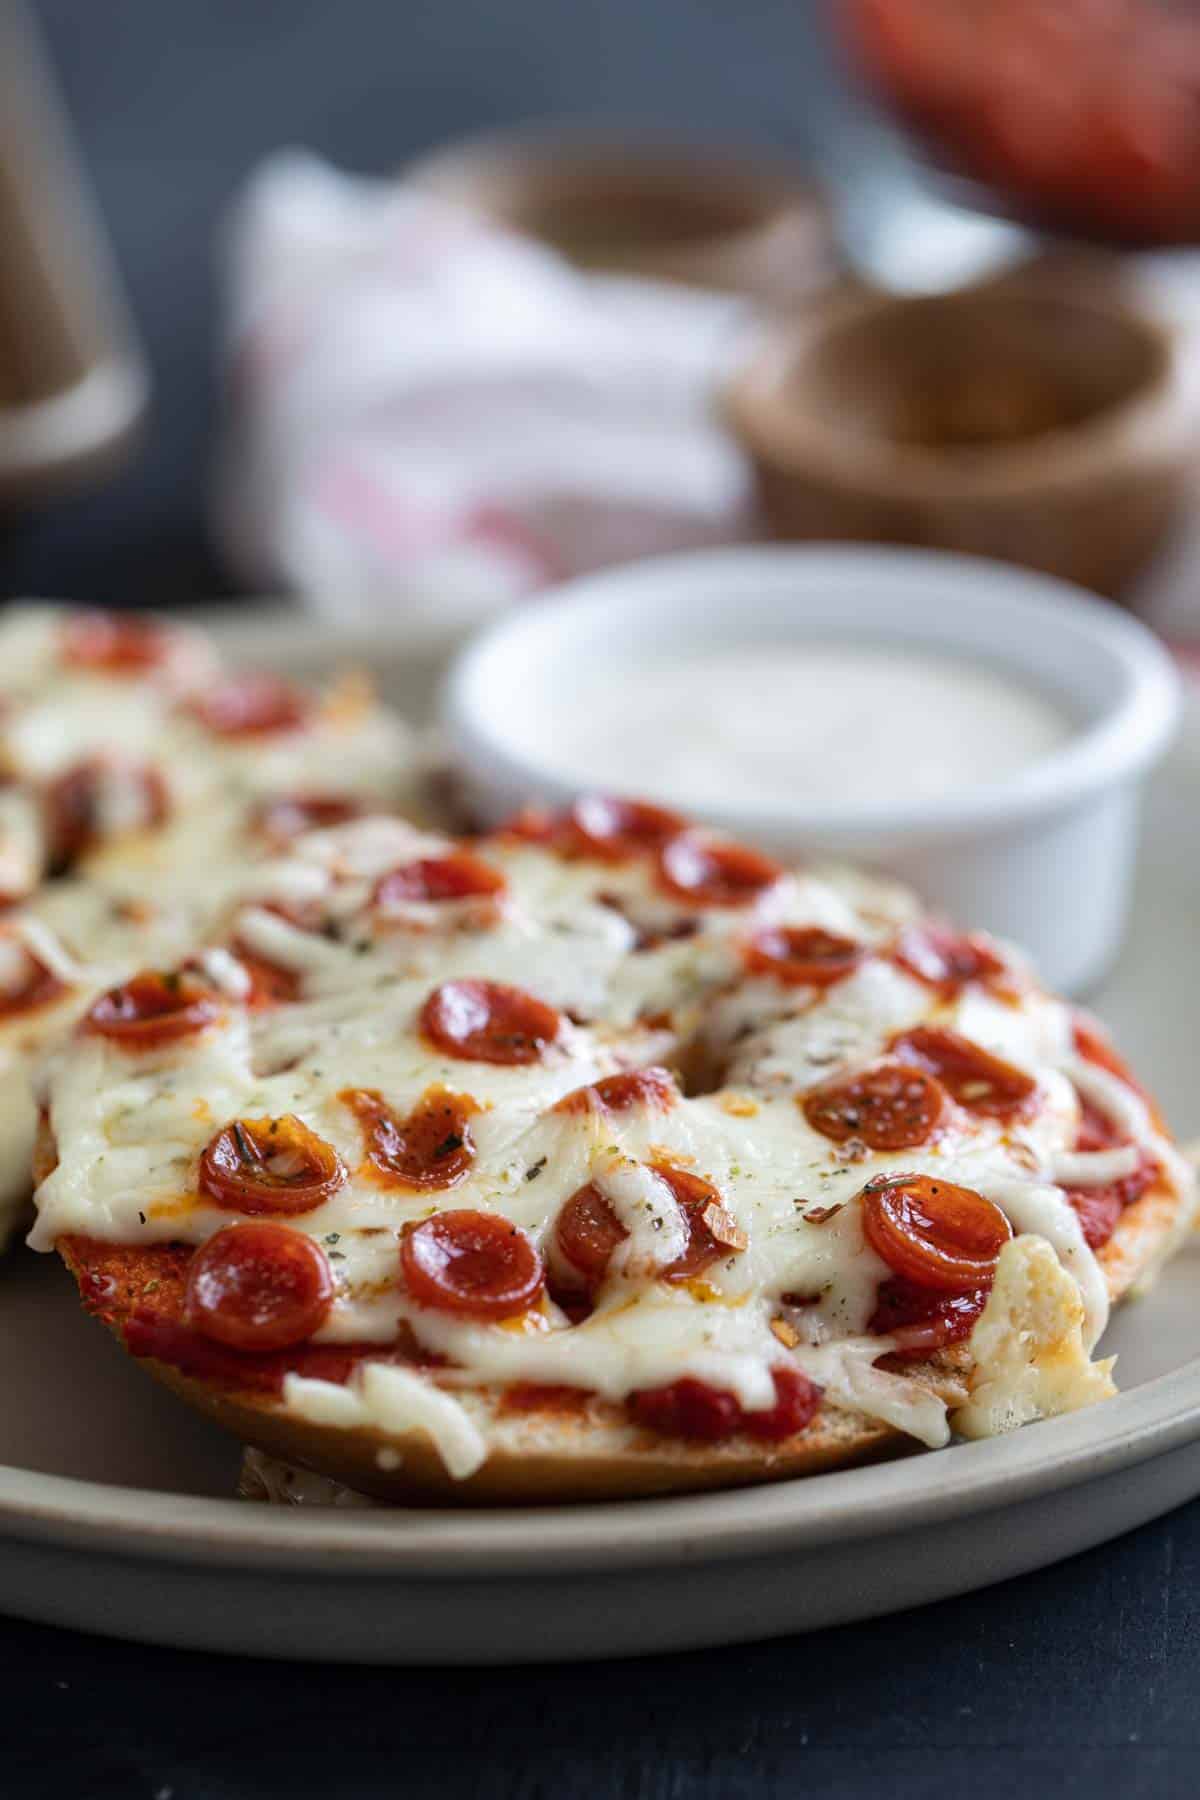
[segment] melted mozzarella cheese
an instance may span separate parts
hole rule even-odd
[[[944,1400],[914,1379],[879,1369],[876,1360],[892,1346],[887,1338],[850,1338],[798,1350],[795,1359],[804,1373],[844,1407],[894,1427],[933,1449],[947,1444],[950,1435]]]
[[[103,979],[106,973],[105,966],[80,963],[56,934],[33,914],[18,914],[6,923],[12,948],[19,947],[27,969],[30,957],[36,958],[50,973],[67,985],[90,986]]]
[[[253,1014],[231,1002],[224,1016],[196,1039],[135,1056],[95,1035],[80,1040],[60,1057],[50,1076],[52,1123],[60,1145],[60,1165],[41,1187],[33,1247],[48,1247],[63,1233],[84,1232],[120,1243],[171,1237],[201,1243],[224,1217],[194,1190],[199,1155],[217,1128],[234,1118],[296,1114],[335,1147],[351,1169],[364,1162],[360,1126],[340,1096],[347,1088],[382,1092],[403,1117],[431,1086],[471,1094],[481,1067],[435,1053],[419,1034],[416,1020],[427,984],[398,982],[376,992],[369,1018],[362,1015],[363,994],[354,990],[317,1003]],[[565,1023],[559,1039],[537,1064],[486,1069],[491,1105],[473,1124],[481,1152],[461,1203],[497,1204],[519,1177],[517,1144],[531,1121],[566,1093],[613,1069],[612,1059],[581,1029]],[[378,1255],[393,1259],[399,1226],[429,1209],[422,1194],[383,1188],[364,1171],[301,1222],[312,1235],[381,1233],[361,1262],[364,1285],[372,1286]],[[352,1336],[343,1308],[337,1307],[330,1335]],[[396,1312],[390,1308],[386,1325],[394,1332]],[[352,1329],[364,1326],[357,1308]]]
[[[147,684],[123,683],[114,691],[115,683],[93,676],[63,677],[54,690],[25,708],[17,710],[3,720],[3,737],[8,765],[23,777],[38,781],[48,780],[90,757],[100,753],[139,762],[153,755],[167,722],[163,694]]]
[[[1137,1172],[1141,1164],[1142,1153],[1138,1145],[1130,1144],[1098,1152],[1059,1152],[1052,1157],[1051,1170],[1055,1183],[1063,1187],[1086,1188],[1104,1185],[1130,1176]]]
[[[317,867],[329,875],[334,873],[371,884],[390,869],[421,859],[442,856],[452,847],[448,838],[422,829],[399,817],[369,816],[333,828],[309,832],[294,842],[288,859],[280,862],[280,869],[296,871]]]
[[[382,803],[401,802],[411,808],[416,796],[413,777],[418,763],[411,732],[395,715],[375,706],[343,716],[323,710],[295,731],[254,739],[226,738],[215,742],[197,725],[180,726],[197,754],[214,763],[224,784],[254,800],[305,791],[356,795]]]
[[[114,838],[142,830],[153,822],[153,801],[138,770],[117,760],[108,760],[101,767],[93,794],[93,829],[103,838]]]
[[[595,1182],[627,1236],[612,1254],[610,1274],[644,1279],[647,1272],[656,1272],[670,1266],[685,1250],[689,1236],[681,1210],[668,1184],[649,1167],[612,1150],[605,1153],[594,1173]]]
[[[200,959],[201,966],[209,981],[221,992],[234,999],[243,1000],[250,995],[252,984],[243,964],[227,950],[218,946],[209,948],[202,952]]]
[[[657,1284],[634,1297],[603,1304],[584,1321],[572,1327],[516,1330],[481,1324],[430,1309],[408,1308],[407,1317],[424,1345],[453,1360],[465,1385],[481,1381],[501,1386],[517,1382],[574,1386],[616,1401],[641,1388],[653,1388],[688,1376],[734,1394],[747,1411],[768,1409],[776,1399],[769,1369],[783,1359],[779,1344],[770,1332],[765,1301],[752,1298],[741,1304],[698,1301],[681,1290]],[[457,1379],[450,1371],[442,1380]]]
[[[297,1416],[344,1429],[360,1427],[402,1436],[413,1430],[429,1437],[452,1478],[463,1479],[475,1472],[487,1458],[487,1447],[482,1434],[459,1401],[419,1375],[395,1366],[369,1363],[360,1367],[346,1387],[291,1375],[285,1377],[284,1402]]]
[[[732,1047],[727,1076],[732,1083],[803,1088],[827,1078],[841,1066],[865,1061],[879,1054],[891,1036],[922,1021],[930,1011],[930,991],[889,962],[871,956],[851,976],[826,990],[805,988],[782,991],[771,981],[749,982],[729,999],[727,1013],[721,1017],[716,1030]]]
[[[24,697],[34,692],[60,670],[59,645],[59,623],[61,616],[55,608],[33,602],[6,606],[0,626],[0,692],[7,697]]]
[[[839,863],[816,863],[808,869],[808,879],[819,884],[847,909],[856,926],[848,935],[859,935],[869,942],[881,942],[890,938],[904,926],[914,923],[921,915],[920,902],[912,891],[872,870]]]
[[[969,1400],[953,1414],[954,1428],[965,1437],[985,1437],[1007,1432],[1033,1420],[1052,1417],[1112,1396],[1116,1391],[1111,1373],[1115,1358],[1096,1363],[1090,1360],[1086,1317],[1079,1290],[1049,1243],[1037,1236],[1019,1236],[1006,1245],[1000,1255],[992,1292],[972,1335],[971,1348],[977,1373]]]
[[[1038,1235],[1051,1245],[1067,1272],[1074,1277],[1086,1320],[1088,1349],[1095,1344],[1107,1324],[1109,1313],[1108,1291],[1101,1268],[1085,1239],[1080,1221],[1060,1187],[997,1175],[979,1184],[981,1191],[1004,1211],[1017,1232]]]
[[[41,809],[35,796],[26,788],[14,785],[0,788],[0,898],[5,902],[20,900],[32,891],[41,879],[45,861],[44,833]]]

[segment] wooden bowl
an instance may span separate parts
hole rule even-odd
[[[828,279],[834,260],[831,222],[825,201],[806,177],[784,162],[715,150],[558,132],[477,139],[433,153],[407,169],[405,177],[479,213],[550,244],[580,266],[616,270],[753,295],[764,301],[788,303],[808,294]]]
[[[1056,283],[1041,276],[943,296],[899,299],[859,291],[837,293],[771,329],[735,377],[725,396],[726,415],[754,466],[761,508],[773,533],[784,538],[883,541],[952,549],[1024,564],[1110,594],[1121,591],[1157,548],[1179,507],[1196,441],[1196,411],[1175,338],[1128,303],[1113,284]]]

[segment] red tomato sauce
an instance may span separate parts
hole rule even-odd
[[[819,1411],[823,1391],[793,1367],[781,1366],[772,1371],[776,1397],[774,1407],[760,1411],[745,1411],[735,1395],[688,1376],[668,1385],[633,1393],[626,1404],[634,1421],[660,1435],[696,1442],[719,1442],[737,1435],[747,1435],[760,1441],[781,1442],[805,1430]]]
[[[188,1245],[121,1246],[79,1237],[60,1239],[58,1247],[75,1275],[83,1305],[111,1329],[118,1331],[131,1354],[163,1362],[185,1374],[226,1389],[273,1395],[280,1393],[287,1373],[343,1384],[363,1360],[398,1362],[408,1366],[436,1367],[441,1359],[421,1351],[411,1333],[403,1332],[395,1344],[298,1345],[274,1352],[242,1352],[213,1341],[185,1322],[188,1275],[195,1253]]]

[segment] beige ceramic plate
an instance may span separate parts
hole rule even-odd
[[[230,1500],[237,1450],[153,1385],[79,1310],[57,1261],[19,1253],[0,1272],[0,1607],[29,1617],[171,1644],[303,1658],[396,1662],[552,1660],[702,1646],[800,1630],[917,1604],[1037,1568],[1135,1526],[1200,1492],[1200,1313],[1195,1304],[1196,1254],[1178,1260],[1151,1298],[1120,1313],[1108,1336],[1125,1392],[1110,1404],[998,1440],[764,1489],[670,1501],[485,1513],[440,1510],[313,1514],[253,1507]],[[1098,1000],[1184,1133],[1200,1126],[1200,1074],[1193,1042],[1200,1005],[1200,845],[1192,828],[1200,802],[1200,706],[1194,706],[1185,741],[1154,783],[1134,932],[1119,970]],[[375,641],[370,660],[400,702],[428,685],[434,652],[384,651]],[[289,620],[283,640],[292,667],[316,668],[340,657],[327,638]],[[251,653],[264,647],[261,628],[236,631]]]

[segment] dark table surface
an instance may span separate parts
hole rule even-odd
[[[1200,1789],[1200,1503],[1056,1569],[923,1611],[809,1638],[644,1663],[512,1672],[369,1671],[236,1661],[129,1646],[0,1619],[5,1714],[0,1779],[4,1799],[197,1800],[415,1795],[673,1800],[682,1796],[1000,1796],[1195,1795]],[[155,370],[156,412],[139,459],[105,488],[0,528],[0,594],[34,591],[108,600],[187,604],[231,591],[205,540],[204,496],[215,409],[214,234],[226,204],[255,158],[284,142],[306,143],[352,166],[379,171],[447,136],[539,116],[613,117],[812,150],[821,92],[802,0],[337,0],[44,0],[40,10]]]

